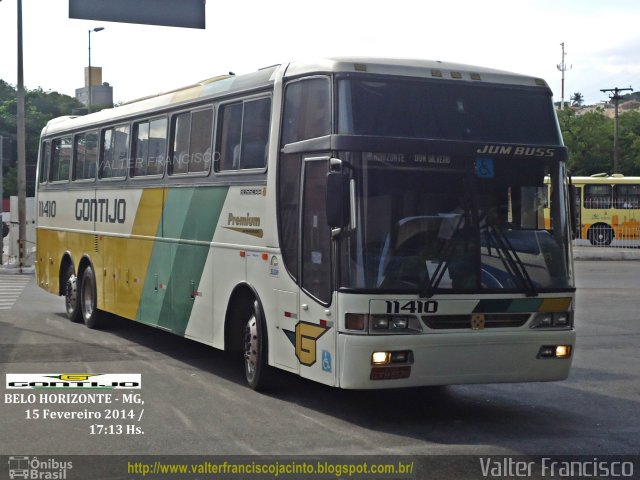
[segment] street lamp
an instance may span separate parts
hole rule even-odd
[[[99,32],[105,29],[102,27],[97,27],[91,30],[88,30],[88,112],[91,113],[92,107],[92,80],[91,59],[91,32]]]

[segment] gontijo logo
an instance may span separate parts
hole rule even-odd
[[[141,374],[100,374],[78,373],[54,373],[50,374],[6,374],[6,389],[35,389],[52,388],[59,389],[72,388],[95,389],[141,389]]]

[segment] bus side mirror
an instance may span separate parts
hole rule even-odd
[[[579,227],[578,223],[577,206],[576,199],[577,201],[577,190],[574,185],[570,184],[569,187],[569,196],[571,224],[572,238],[574,239],[578,238],[578,231]]]
[[[348,191],[348,179],[343,173],[331,171],[327,175],[326,198],[326,216],[328,226],[332,229],[332,233],[339,234],[340,229],[345,226],[348,218],[348,206],[349,204],[347,195]]]

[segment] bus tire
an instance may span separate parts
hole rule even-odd
[[[248,384],[253,390],[259,391],[268,389],[270,385],[270,368],[268,364],[268,340],[266,332],[266,327],[261,309],[257,300],[254,300],[243,330],[243,345],[245,377]]]
[[[614,236],[614,232],[608,225],[604,224],[597,224],[590,227],[587,233],[587,237],[592,245],[597,246],[606,246],[610,245],[612,241]]]
[[[85,324],[89,328],[96,329],[101,327],[100,314],[97,308],[96,281],[95,274],[91,265],[87,265],[82,274],[80,293],[79,300],[81,314]]]
[[[67,316],[72,322],[77,323],[82,322],[82,317],[78,302],[78,280],[75,274],[75,270],[72,264],[68,264],[65,271],[64,278],[64,284],[65,307]]]

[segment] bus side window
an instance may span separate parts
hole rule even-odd
[[[219,145],[218,150],[220,153],[220,157],[217,171],[234,170],[239,169],[240,146],[242,122],[242,103],[223,105],[219,110],[219,118],[218,123],[220,126],[220,131],[218,143]]]
[[[42,145],[41,151],[39,177],[39,183],[45,183],[48,179],[49,165],[51,154],[51,141],[45,141]]]
[[[632,209],[640,207],[640,185],[630,184],[619,184],[615,186],[615,204],[616,208],[627,209]]]
[[[69,181],[70,166],[72,153],[72,136],[65,136],[65,137],[54,139],[52,143],[52,154],[49,173],[49,180],[52,182]]]
[[[217,143],[220,156],[216,171],[265,168],[267,160],[271,105],[271,97],[262,98],[246,100],[242,102],[227,104],[220,107],[218,115],[218,138]]]
[[[294,81],[288,84],[286,88],[283,118],[281,144],[282,146],[304,140],[329,135],[331,131],[331,111],[330,86],[329,79],[325,77],[316,78]]]
[[[84,180],[95,179],[98,144],[98,136],[97,132],[88,132],[76,135],[74,145],[74,156],[75,160],[74,167],[73,180]]]
[[[584,207],[588,209],[607,209],[612,207],[612,189],[611,185],[584,185]]]
[[[202,172],[208,173],[211,163],[212,155],[211,151],[213,116],[213,109],[208,109],[191,112],[185,112],[172,117],[172,137],[170,157],[169,174],[173,175]]]
[[[141,176],[162,175],[164,171],[165,157],[167,138],[167,118],[159,118],[154,120],[138,122],[134,126],[134,144],[132,174],[133,177]]]
[[[106,129],[102,132],[102,153],[100,161],[99,178],[103,179],[118,178],[122,178],[126,177],[127,164],[128,160],[129,130],[129,125],[123,125]]]

